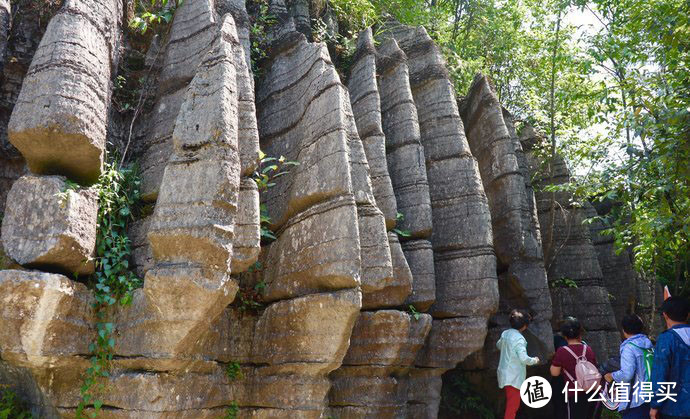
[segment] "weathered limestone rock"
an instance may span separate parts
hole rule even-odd
[[[361,265],[361,286],[363,294],[379,291],[393,281],[393,274],[390,249],[386,232],[386,222],[384,216],[376,204],[369,175],[370,170],[364,148],[357,131],[356,123],[350,107],[350,103],[347,99],[342,105],[342,118],[345,124],[344,128],[347,134],[350,153],[349,158],[351,168],[352,186],[357,208],[360,243]],[[349,97],[345,91],[345,97]]]
[[[537,338],[538,343],[532,342],[531,354],[546,360],[554,350],[551,323],[551,302],[538,229],[533,222],[530,202],[535,201],[531,191],[524,186],[529,183],[529,178],[525,179],[523,170],[520,166],[517,147],[521,148],[514,129],[510,130],[502,108],[486,77],[477,75],[467,96],[460,106],[468,141],[473,153],[477,158],[480,172],[489,203],[494,241],[494,246],[499,264],[501,310],[492,321],[496,326],[492,338],[510,326],[508,320],[509,311],[518,307],[534,313],[530,329],[532,336]],[[498,356],[493,339],[487,339],[485,354],[493,360],[487,368],[495,369]]]
[[[399,417],[405,415],[407,399],[407,374],[431,327],[431,316],[427,314],[420,314],[415,317],[407,313],[395,310],[381,310],[372,312],[362,312],[359,317],[352,332],[350,347],[341,367],[330,375],[333,386],[329,395],[330,411],[340,417]]]
[[[536,199],[540,224],[542,228],[544,253],[549,281],[552,285],[551,292],[554,322],[568,316],[575,316],[580,320],[587,331],[585,338],[602,360],[617,354],[620,338],[610,301],[608,292],[604,286],[602,273],[591,238],[588,226],[582,223],[586,216],[585,209],[575,203],[572,196],[568,192],[562,191],[554,194],[547,192],[537,192]],[[536,134],[531,127],[521,132],[521,141],[527,152],[526,154],[532,175],[536,178],[535,182],[540,185],[542,190],[545,185],[568,183],[570,174],[564,160],[558,155],[554,161],[553,178],[549,178],[549,173],[538,172],[539,163],[530,151],[531,145],[537,142]],[[577,287],[568,286],[569,281],[573,281]],[[557,205],[552,205],[552,198],[556,199]],[[554,206],[556,213],[551,214]]]
[[[381,123],[381,107],[376,78],[376,53],[373,41],[371,27],[359,34],[357,48],[348,85],[353,112],[356,122],[359,135],[363,144],[369,166],[372,188],[376,203],[384,215],[387,228],[392,229],[396,224],[397,207],[396,200],[388,170],[385,139]]]
[[[263,195],[271,220],[271,228],[279,238],[270,246],[265,265],[264,279],[266,283],[264,298],[269,301],[311,293],[356,287],[360,284],[360,253],[357,211],[350,165],[349,135],[346,108],[348,97],[330,60],[325,45],[307,43],[303,36],[293,33],[282,38],[273,46],[274,54],[257,93],[257,104],[261,146],[266,154],[272,156],[285,156],[288,160],[300,162]]]
[[[359,316],[353,330],[347,355],[343,361],[343,365],[409,366],[414,362],[415,358],[431,328],[431,316],[427,314],[420,314],[418,319],[408,313],[396,310],[379,310],[371,312],[362,312]]]
[[[110,93],[111,70],[116,62],[122,18],[122,2],[114,0],[66,0],[61,10],[51,21],[32,62],[10,120],[8,131],[10,141],[25,157],[30,168],[34,173],[51,174],[61,174],[82,182],[95,182],[100,174],[104,154]]]
[[[5,159],[0,157],[0,209],[4,212],[6,205],[6,198],[14,182],[27,172],[25,162],[21,158],[13,159]]]
[[[404,55],[394,40],[390,39],[383,42],[378,49],[376,64],[381,105],[381,114],[383,131],[385,135],[388,168],[396,199],[398,211],[403,215],[403,219],[398,221],[397,226],[400,230],[408,231],[412,238],[430,238],[432,228],[431,215],[431,208],[423,148],[420,142],[420,135],[416,109],[413,101],[409,83],[409,74]]]
[[[363,309],[370,309],[403,306],[407,297],[412,293],[413,276],[404,254],[396,233],[392,232],[388,232],[388,238],[392,263],[393,274],[392,279],[383,289],[363,294]]]
[[[273,365],[300,363],[320,364],[318,369],[330,368],[329,372],[339,366],[347,350],[348,339],[361,305],[361,293],[354,289],[330,293],[314,294],[274,303],[267,308],[258,320],[253,345],[253,362],[266,363]]]
[[[398,220],[397,228],[410,233],[412,240],[406,240],[401,244],[413,277],[412,293],[406,303],[415,305],[419,310],[426,310],[435,300],[435,284],[433,254],[428,240],[431,235],[431,211],[423,147],[421,145],[417,113],[409,83],[409,75],[405,56],[392,38],[383,42],[378,50],[376,60],[381,106],[382,125],[385,136],[388,168],[396,198],[398,211],[403,215],[402,220]]]
[[[209,0],[198,0],[200,1],[184,2],[176,13],[172,25],[170,39],[168,43],[159,82],[159,88],[161,92],[183,87],[195,77],[197,67],[205,57],[214,42],[217,29],[217,20],[215,15],[214,2]]]
[[[11,11],[10,4],[9,0],[0,0],[0,73],[2,70],[5,58],[5,52],[7,44],[8,37],[10,30],[10,25]]]
[[[15,182],[9,194],[2,225],[2,242],[7,255],[22,265],[26,266],[58,271],[68,274],[88,274],[93,272],[94,266],[92,258],[96,241],[96,227],[98,207],[97,194],[91,189],[69,190],[63,177],[26,175]]]
[[[436,300],[436,282],[434,266],[434,255],[430,240],[410,240],[402,243],[402,248],[405,257],[410,267],[413,278],[413,285],[412,292],[405,302],[414,306],[418,311],[427,311]]]
[[[144,278],[146,272],[152,268],[155,263],[151,247],[147,235],[152,217],[148,216],[144,218],[136,220],[129,225],[128,232],[128,236],[131,242],[131,250],[133,266],[132,267],[139,278]]]
[[[619,252],[615,245],[613,236],[601,234],[607,225],[601,220],[596,219],[589,225],[592,241],[596,251],[604,280],[604,284],[608,292],[612,296],[611,303],[619,328],[623,316],[629,313],[635,313],[641,316],[651,333],[655,333],[655,326],[660,326],[661,320],[655,317],[653,306],[659,307],[662,302],[663,291],[659,285],[651,285],[636,272],[633,265],[633,258],[630,251],[624,250]],[[588,203],[585,203],[586,214],[588,218],[599,216],[606,217],[615,204],[610,202],[595,203],[596,208]]]
[[[23,80],[29,68],[35,52],[41,40],[47,23],[44,16],[51,16],[59,6],[57,2],[43,5],[45,8],[37,8],[32,0],[19,0],[10,2],[5,0],[8,8],[8,18],[12,17],[7,22],[7,43],[5,49],[0,55],[0,157],[23,162],[20,152],[9,142],[7,130],[11,114],[22,87]],[[10,5],[12,10],[11,15],[9,11]]]
[[[70,280],[65,276],[34,271],[0,270],[0,294],[2,302],[0,306],[0,354],[3,360],[10,362],[14,365],[35,368],[46,368],[61,362],[67,355],[84,354],[88,353],[89,336],[93,333],[93,313],[91,307],[92,299],[84,285]]]
[[[160,76],[158,98],[151,116],[153,120],[148,135],[146,147],[142,154],[142,194],[145,199],[152,201],[156,199],[163,175],[163,170],[172,152],[172,139],[174,123],[184,100],[185,91],[196,71],[197,67],[210,47],[219,22],[213,2],[209,0],[202,0],[194,2],[185,2],[175,14],[171,31],[171,38],[166,47],[165,57]],[[229,41],[237,46],[232,50],[235,55],[238,100],[239,128],[238,140],[243,175],[250,175],[255,166],[259,152],[259,143],[254,105],[254,81],[249,70],[248,27],[246,12],[243,4],[214,5],[241,19],[242,24]],[[255,210],[242,216],[258,220],[258,206]],[[245,224],[251,225],[249,218]]]
[[[408,391],[407,418],[437,418],[441,399],[442,379],[441,374],[446,370],[434,368],[415,368],[410,371],[408,382]]]
[[[233,20],[230,16],[225,22],[212,48],[204,59],[189,87],[178,117],[173,135],[174,155],[166,167],[149,234],[154,257],[158,262],[194,262],[213,267],[223,272],[229,270],[232,256],[232,245],[239,188],[240,163],[238,145],[237,92],[235,63],[237,57],[233,55],[233,46],[228,39],[221,39],[224,33],[230,39],[237,39]],[[242,53],[239,60],[244,61]]]
[[[173,137],[174,153],[167,165],[148,235],[156,266],[147,271],[143,290],[135,292],[132,309],[121,314],[118,324],[122,336],[116,347],[117,352],[128,355],[144,355],[156,358],[174,357],[194,346],[234,297],[239,285],[229,277],[233,254],[234,225],[237,213],[240,182],[240,162],[238,146],[238,101],[236,83],[236,59],[233,48],[240,48],[232,15],[226,15],[221,27],[216,29],[215,40],[190,84],[176,122]],[[244,55],[239,53],[239,60],[244,61]]]
[[[146,273],[144,288],[135,291],[131,306],[117,313],[114,321],[119,334],[115,349],[116,353],[126,356],[142,356],[154,359],[173,358],[188,351],[207,333],[216,318],[221,315],[224,308],[234,299],[238,286],[227,273],[196,266],[182,265],[169,265],[161,268],[153,268]]]
[[[489,317],[497,308],[498,294],[490,215],[486,196],[481,181],[477,164],[470,151],[458,111],[453,85],[449,78],[440,52],[423,27],[413,28],[400,25],[390,28],[391,33],[407,56],[411,89],[418,114],[422,143],[424,150],[434,226],[431,240],[434,252],[437,299],[430,311],[436,317],[479,316]]]

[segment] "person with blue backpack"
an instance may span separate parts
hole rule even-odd
[[[650,414],[650,419],[675,419],[690,418],[690,327],[687,323],[690,308],[687,301],[680,297],[670,297],[664,301],[661,307],[667,330],[659,335],[656,346],[651,378],[654,395],[651,405]],[[674,394],[672,400],[668,397],[670,393]]]
[[[627,314],[621,321],[624,340],[620,346],[620,369],[607,374],[603,377],[610,383],[614,381],[620,385],[626,386],[627,394],[626,400],[620,402],[618,409],[623,419],[649,419],[650,404],[649,399],[641,396],[642,382],[650,382],[654,352],[652,342],[644,332],[644,323],[637,314]]]

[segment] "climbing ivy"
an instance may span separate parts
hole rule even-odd
[[[131,244],[127,234],[127,225],[139,200],[139,178],[134,167],[119,168],[112,162],[106,164],[96,186],[99,199],[97,240],[96,245],[95,273],[92,279],[95,301],[93,305],[96,315],[97,336],[95,341],[89,345],[91,366],[86,370],[80,393],[82,398],[77,409],[77,418],[95,418],[104,402],[97,397],[103,389],[103,380],[109,377],[109,369],[115,343],[113,332],[113,323],[108,320],[111,307],[117,304],[125,306],[131,303],[133,291],[142,285],[142,281],[130,270],[129,263],[131,252]],[[95,410],[86,416],[84,410],[91,405]]]

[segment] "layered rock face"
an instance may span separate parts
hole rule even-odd
[[[507,326],[507,313],[514,308],[528,308],[536,318],[528,333],[530,354],[546,358],[552,350],[552,309],[547,280],[574,279],[579,288],[552,287],[554,320],[565,314],[579,315],[589,329],[588,340],[597,350],[613,345],[615,325],[597,254],[588,230],[577,221],[555,224],[553,241],[562,244],[552,261],[541,231],[550,218],[549,195],[534,192],[530,180],[536,163],[484,77],[478,76],[466,98],[458,102],[440,53],[424,29],[389,23],[375,42],[371,28],[361,33],[346,83],[341,79],[325,44],[311,42],[309,2],[272,0],[268,6],[277,22],[269,28],[267,53],[255,86],[250,57],[250,21],[242,0],[186,0],[176,11],[167,38],[158,40],[151,57],[155,85],[152,110],[141,115],[131,140],[129,158],[140,163],[142,196],[153,212],[128,226],[133,250],[131,268],[144,280],[128,307],[115,307],[108,315],[114,329],[113,357],[99,418],[215,418],[229,415],[257,418],[435,418],[438,414],[444,373],[459,366],[488,372],[496,366],[495,339]],[[4,143],[0,176],[0,198],[8,194],[2,226],[2,244],[15,269],[0,270],[0,384],[10,384],[40,418],[74,417],[96,327],[93,292],[80,281],[94,270],[98,202],[90,185],[100,173],[109,123],[110,83],[120,52],[122,1],[67,1],[49,25],[19,92],[22,73],[12,79],[18,98],[9,125],[10,146]],[[254,172],[263,170],[259,148],[268,156],[298,162],[259,195]],[[3,43],[5,5],[0,0],[0,47],[16,52],[17,45]],[[567,175],[562,164],[555,179],[541,178],[540,184],[565,182]],[[585,215],[559,196],[572,218]],[[261,241],[261,228],[270,229],[276,239]],[[0,105],[12,111],[13,99],[2,98]],[[267,213],[260,222],[260,203]]]
[[[117,65],[123,8],[122,2],[115,0],[95,0],[91,1],[65,0],[63,7],[51,20],[31,63],[9,123],[8,132],[9,140],[21,153],[34,173],[47,174],[61,174],[82,182],[95,182],[99,176],[103,162],[106,138],[106,122],[109,108],[112,71]]]
[[[508,316],[511,309],[522,308],[532,313],[533,321],[527,333],[531,353],[545,360],[553,351],[553,341],[551,323],[551,303],[543,258],[541,240],[538,221],[535,216],[535,200],[522,149],[510,116],[503,110],[485,76],[477,75],[466,98],[461,103],[461,112],[470,147],[477,158],[480,171],[489,202],[498,267],[500,298],[499,313],[492,318],[492,326],[484,353],[485,359],[480,365],[491,370],[497,368],[498,352],[493,343],[499,338],[502,331],[509,327]],[[506,241],[504,237],[510,237],[514,240]]]
[[[588,227],[583,221],[587,218],[586,209],[577,204],[568,191],[548,192],[543,189],[547,185],[560,185],[568,182],[570,174],[565,162],[559,155],[553,161],[553,178],[549,169],[545,168],[530,150],[539,139],[534,130],[528,126],[523,129],[520,140],[525,148],[530,172],[539,188],[536,193],[537,210],[542,233],[545,263],[551,288],[554,323],[568,316],[574,316],[580,320],[586,330],[584,338],[595,351],[599,359],[607,359],[618,354],[620,338],[608,291],[604,285],[604,278]],[[558,325],[554,324],[555,331]]]

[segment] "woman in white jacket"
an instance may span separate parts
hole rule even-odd
[[[539,358],[535,357],[529,357],[527,353],[527,342],[522,334],[528,327],[530,320],[529,314],[522,310],[513,310],[510,314],[510,322],[511,328],[504,331],[501,336],[496,345],[500,352],[500,359],[497,371],[499,388],[503,388],[506,395],[506,405],[504,419],[515,419],[518,410],[520,406],[520,395],[519,390],[526,377],[526,366],[539,363]]]

